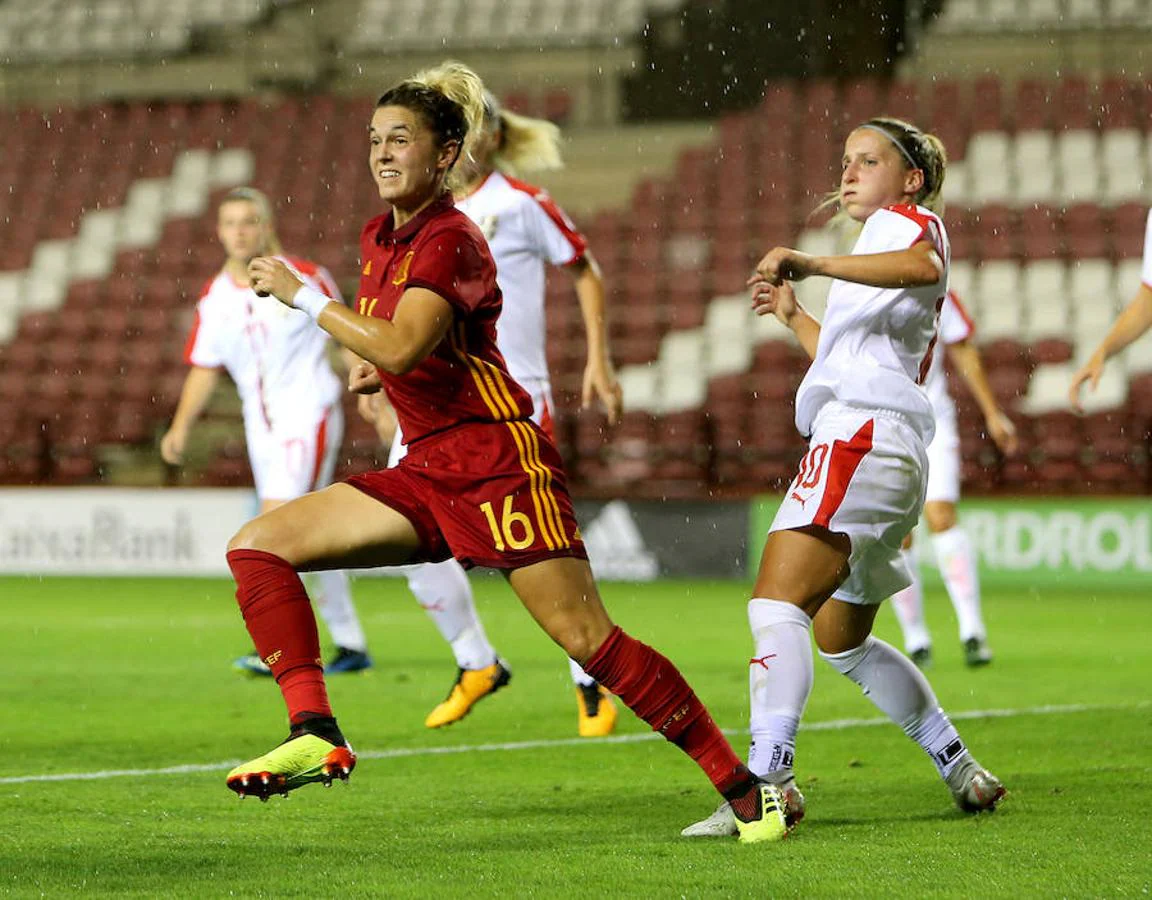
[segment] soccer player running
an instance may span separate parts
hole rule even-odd
[[[1091,392],[1095,390],[1108,360],[1142,336],[1152,327],[1152,210],[1150,210],[1146,226],[1140,284],[1133,298],[1119,316],[1113,326],[1088,361],[1074,374],[1069,392],[1069,403],[1078,412],[1083,412],[1081,401],[1081,391],[1086,381]]]
[[[247,449],[262,514],[331,482],[343,435],[342,386],[328,360],[329,336],[302,312],[287,309],[274,298],[257,295],[250,285],[248,266],[251,259],[273,253],[308,283],[339,302],[340,293],[328,271],[312,262],[284,255],[275,229],[271,205],[264,193],[248,187],[232,189],[220,202],[216,231],[227,257],[222,269],[205,287],[197,305],[195,321],[185,348],[185,360],[190,366],[172,423],[160,443],[161,456],[170,465],[182,465],[190,431],[209,401],[225,368],[230,374],[241,397]],[[348,577],[342,570],[316,573],[312,593],[337,650],[325,668],[331,674],[371,668],[365,636],[351,598]],[[269,667],[255,652],[235,660],[235,668],[256,675],[270,675]]]
[[[947,164],[940,140],[900,120],[875,117],[847,135],[837,198],[842,212],[864,226],[850,256],[816,257],[782,246],[769,251],[750,280],[754,308],[760,315],[773,314],[792,331],[813,361],[796,394],[796,425],[811,442],[768,533],[748,614],[755,647],[750,664],[750,770],[782,788],[789,826],[804,816],[804,802],[793,775],[796,733],[813,681],[812,632],[824,660],[858,684],[869,698],[927,752],[962,810],[991,810],[1005,791],[998,780],[975,762],[922,674],[906,656],[870,634],[879,604],[911,581],[899,549],[922,513],[928,464],[926,449],[936,427],[932,407],[921,386],[936,338],[936,321],[947,290],[949,249],[945,228],[935,211]],[[833,278],[823,324],[817,321],[798,303],[790,283],[815,274]],[[729,834],[737,830],[730,807],[723,805],[710,817],[683,830],[686,836]]]
[[[605,320],[605,293],[600,271],[585,239],[545,191],[517,179],[514,174],[560,167],[559,130],[553,123],[502,110],[492,93],[485,91],[484,122],[473,144],[470,158],[460,160],[454,170],[456,207],[480,226],[495,262],[503,303],[496,340],[510,376],[532,396],[532,419],[553,439],[553,398],[546,356],[545,305],[545,264],[561,266],[572,276],[583,315],[588,356],[582,384],[582,404],[586,409],[598,398],[611,425],[620,420],[622,395],[609,354]],[[476,610],[469,580],[456,559],[405,568],[408,585],[453,650],[458,669],[457,678],[445,700],[431,711],[424,722],[428,728],[444,727],[463,718],[479,700],[509,683],[511,671],[490,642]],[[612,733],[618,714],[610,695],[572,659],[568,662],[576,690],[579,736],[603,736]],[[402,431],[395,431],[388,465],[395,465],[406,452]],[[381,416],[392,416],[386,404],[380,404]]]
[[[929,465],[923,515],[944,583],[957,616],[959,634],[966,664],[971,667],[987,666],[993,659],[982,614],[979,577],[974,552],[965,530],[957,523],[956,506],[960,496],[960,446],[956,408],[949,393],[942,353],[934,353],[923,385],[932,405],[936,425],[935,436],[927,450]],[[983,412],[986,431],[1001,452],[1008,456],[1017,452],[1016,429],[997,403],[986,376],[978,350],[972,341],[976,327],[959,297],[950,290],[942,306],[939,324],[939,339]],[[924,618],[922,585],[909,540],[902,552],[913,582],[891,599],[902,630],[905,651],[921,669],[926,669],[932,661],[932,640]]]
[[[575,520],[558,453],[545,432],[531,420],[531,397],[508,374],[494,338],[501,302],[494,263],[480,229],[455,207],[445,182],[483,123],[483,89],[474,72],[459,64],[447,64],[392,87],[380,99],[370,122],[370,168],[380,196],[392,209],[367,223],[361,237],[363,271],[355,310],[342,306],[300,280],[280,259],[258,257],[249,268],[255,287],[312,316],[324,330],[367,362],[350,373],[350,387],[362,393],[385,389],[408,441],[408,455],[395,467],[360,475],[272,510],[248,523],[233,538],[227,555],[245,622],[262,657],[271,665],[289,712],[290,737],[268,753],[232,769],[226,784],[240,795],[265,796],[350,775],[356,760],[333,715],[317,655],[316,623],[297,573],[302,571],[403,564],[455,557],[465,564],[499,568],[539,626],[594,678],[698,763],[734,812],[743,841],[777,840],[786,834],[780,791],[750,775],[677,669],[668,660],[614,625],[601,602]]]

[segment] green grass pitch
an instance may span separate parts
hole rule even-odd
[[[979,759],[1003,779],[1010,793],[999,813],[971,818],[957,812],[928,759],[892,725],[874,723],[879,714],[854,686],[821,664],[798,747],[798,772],[809,816],[786,842],[769,846],[679,839],[679,828],[711,812],[717,799],[694,765],[623,710],[616,743],[575,739],[575,700],[564,661],[496,577],[476,577],[478,601],[490,635],[515,672],[511,685],[452,728],[430,733],[421,722],[455,677],[454,663],[424,614],[395,579],[360,579],[354,587],[378,666],[371,675],[334,677],[329,688],[342,725],[362,757],[349,785],[304,788],[285,800],[239,802],[223,785],[227,763],[262,753],[285,736],[284,708],[272,683],[235,675],[228,663],[249,647],[228,582],[205,580],[0,579],[0,895],[377,897],[1134,896],[1152,891],[1152,661],[1147,648],[1151,618],[1146,591],[986,591],[985,606],[997,660],[986,671],[965,670],[946,597],[930,592],[927,608],[937,647],[932,683]],[[745,753],[748,638],[742,583],[666,582],[603,587],[615,620],[672,657]],[[136,775],[35,781],[30,776],[105,773],[140,769]],[[894,640],[894,618],[884,610],[879,633]]]

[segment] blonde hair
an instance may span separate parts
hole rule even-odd
[[[379,98],[377,106],[400,106],[419,113],[442,144],[454,141],[460,143],[457,161],[462,153],[473,158],[472,147],[484,125],[484,84],[475,72],[464,64],[454,61],[446,61],[435,67],[419,72],[390,89]],[[447,186],[452,188],[454,160],[448,171]]]
[[[275,229],[275,216],[271,202],[266,194],[258,189],[248,186],[234,187],[220,200],[219,208],[230,202],[246,202],[252,204],[256,209],[259,219],[265,227],[267,245],[266,249],[274,255],[282,255],[284,251]]]
[[[529,117],[498,108],[494,113],[501,132],[500,145],[493,158],[494,165],[500,171],[514,176],[527,172],[563,169],[563,162],[560,150],[561,132],[557,125],[547,120]]]
[[[947,164],[947,154],[942,141],[934,134],[922,131],[910,123],[894,117],[878,116],[858,125],[855,130],[865,128],[879,132],[892,142],[908,169],[921,169],[924,183],[913,199],[915,203],[931,210],[939,215],[943,215],[944,205],[941,193],[945,179]],[[839,204],[839,190],[828,193],[812,215]]]

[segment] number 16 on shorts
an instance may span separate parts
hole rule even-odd
[[[486,501],[480,505],[480,509],[485,517],[491,532],[495,549],[500,552],[510,549],[518,551],[532,546],[536,539],[536,533],[528,515],[513,508],[514,496],[510,494],[503,498],[502,507],[498,516],[492,502]]]

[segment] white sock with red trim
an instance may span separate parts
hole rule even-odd
[[[910,654],[919,650],[930,648],[932,641],[925,622],[923,610],[923,592],[921,580],[913,551],[909,550],[901,550],[901,554],[912,576],[912,583],[892,597],[892,605],[902,631],[905,651]]]
[[[870,636],[858,647],[840,654],[820,654],[827,662],[862,688],[866,696],[926,751],[936,766],[942,778],[946,778],[953,768],[968,752],[957,731],[941,708],[927,679],[907,657],[882,640]]]
[[[755,647],[749,670],[751,743],[748,760],[749,769],[756,775],[781,782],[792,775],[796,732],[813,683],[813,658],[811,640],[811,620],[799,607],[787,602],[755,597],[748,603],[748,616]]]
[[[443,637],[451,645],[458,667],[477,671],[492,665],[497,661],[497,654],[488,639],[476,611],[469,580],[463,568],[453,559],[438,563],[427,563],[410,567],[405,571],[409,588],[433,621]]]
[[[943,579],[957,616],[959,635],[962,642],[974,637],[983,640],[987,637],[981,610],[981,594],[975,557],[967,535],[958,525],[948,530],[935,534],[931,538]]]
[[[347,573],[341,570],[310,573],[309,578],[312,583],[310,593],[315,606],[326,626],[333,642],[338,647],[360,652],[367,651],[366,638],[351,597]]]

